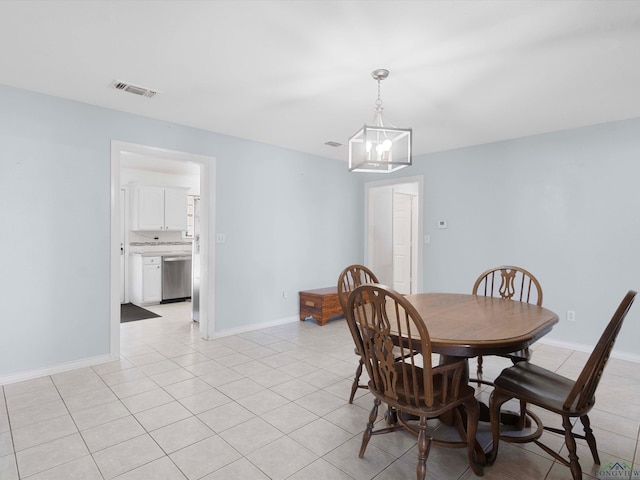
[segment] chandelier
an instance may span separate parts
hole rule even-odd
[[[378,96],[374,110],[374,118],[370,125],[365,124],[362,128],[349,139],[349,171],[360,172],[390,173],[411,165],[412,161],[411,152],[411,144],[412,128],[398,128],[384,120],[380,88],[381,81],[388,77],[389,71],[385,69],[377,69],[372,72],[372,76],[378,83]]]

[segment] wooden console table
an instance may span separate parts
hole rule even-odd
[[[324,326],[328,320],[336,316],[342,316],[343,312],[338,299],[337,286],[304,291],[299,291],[300,305],[300,320],[303,321],[310,316],[315,319],[319,325]]]

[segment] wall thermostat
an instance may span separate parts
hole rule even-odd
[[[439,220],[438,223],[438,228],[441,229],[446,229],[447,227],[447,221],[445,220]]]

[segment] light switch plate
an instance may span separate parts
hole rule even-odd
[[[216,234],[216,243],[219,244],[223,244],[227,241],[226,240],[225,234]]]

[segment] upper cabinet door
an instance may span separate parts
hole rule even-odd
[[[188,187],[135,186],[132,191],[131,215],[131,230],[138,231],[187,231],[187,217],[188,203],[187,199]]]
[[[164,214],[165,230],[186,231],[187,229],[188,200],[187,196],[188,190],[184,188],[170,188],[166,187],[164,194]]]
[[[161,187],[145,186],[138,186],[134,195],[137,195],[137,211],[134,211],[134,230],[147,230],[154,231],[165,230],[165,203],[164,199],[165,193],[165,189]],[[134,200],[134,209],[136,202]],[[136,220],[136,212],[137,214],[137,223]]]

